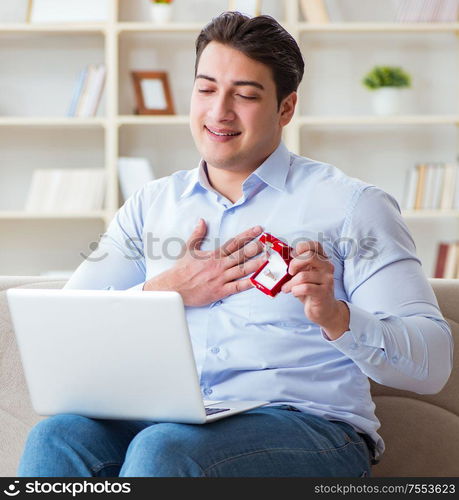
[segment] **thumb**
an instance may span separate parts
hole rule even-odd
[[[207,232],[207,227],[206,223],[204,219],[200,218],[191,235],[187,242],[186,246],[190,250],[199,250]]]

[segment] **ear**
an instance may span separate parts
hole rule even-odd
[[[293,116],[295,109],[297,101],[297,93],[298,92],[294,91],[284,98],[284,99],[281,103],[279,111],[280,115],[280,120],[279,122],[282,127],[287,125],[291,120]]]

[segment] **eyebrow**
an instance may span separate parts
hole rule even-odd
[[[238,81],[233,81],[232,84],[236,86],[252,86],[257,88],[261,90],[265,90],[264,86],[258,82],[254,81],[246,80],[236,80]],[[215,83],[218,81],[214,78],[206,75],[200,74],[196,75],[196,79],[204,79]]]

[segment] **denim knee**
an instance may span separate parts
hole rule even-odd
[[[124,464],[119,476],[130,477],[199,477],[204,476],[204,472],[198,463],[193,457],[196,451],[190,440],[184,439],[182,424],[159,424],[144,430],[135,437],[128,448]]]
[[[68,473],[73,472],[74,468],[69,466],[72,447],[69,443],[75,442],[79,439],[75,429],[79,429],[80,434],[87,426],[86,424],[89,420],[76,415],[63,414],[50,417],[40,421],[29,432],[18,468],[18,476],[26,477],[37,476],[64,476]]]
[[[69,414],[59,414],[42,420],[35,425],[30,431],[27,438],[26,447],[35,444],[46,445],[53,441],[63,439],[79,425],[84,425],[85,420],[89,420],[81,416]]]

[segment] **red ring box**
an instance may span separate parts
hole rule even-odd
[[[269,257],[262,265],[250,278],[251,282],[261,291],[271,297],[275,297],[280,291],[283,284],[290,280],[293,276],[288,273],[288,266],[293,257],[292,253],[293,249],[277,238],[268,233],[262,233],[259,239],[271,251]]]

